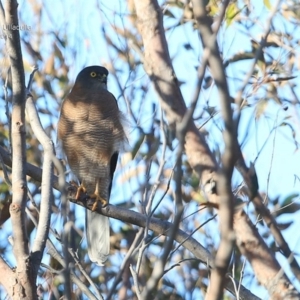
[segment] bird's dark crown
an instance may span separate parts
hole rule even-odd
[[[76,82],[80,81],[80,82],[84,81],[84,82],[92,80],[100,81],[102,83],[107,83],[108,70],[105,68],[101,66],[90,66],[85,68],[77,75]]]

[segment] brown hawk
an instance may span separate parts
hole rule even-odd
[[[87,193],[95,202],[92,210],[95,210],[99,201],[104,207],[109,200],[112,184],[113,175],[116,167],[119,151],[126,139],[123,127],[121,122],[122,116],[118,108],[115,97],[107,90],[107,80],[108,72],[106,68],[99,66],[92,66],[84,68],[78,75],[74,86],[69,94],[62,104],[61,113],[58,124],[58,138],[61,142],[63,151],[66,155],[70,168],[80,181],[80,185],[77,190],[76,198],[78,199],[81,193]],[[100,265],[103,265],[109,255],[110,245],[109,241],[110,237],[109,218],[89,210],[86,211],[86,234],[87,238],[88,252],[90,259]]]

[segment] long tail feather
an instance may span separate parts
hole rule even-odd
[[[91,261],[96,263],[101,266],[103,266],[107,259],[109,254],[110,248],[110,231],[109,218],[94,212],[87,210],[86,215],[86,233],[88,249],[88,254]]]

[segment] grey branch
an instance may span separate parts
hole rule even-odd
[[[52,187],[53,173],[53,165],[52,158],[54,155],[54,148],[52,140],[48,136],[45,132],[41,124],[32,96],[28,95],[26,103],[26,111],[29,118],[32,129],[36,137],[43,147],[44,151],[44,158],[42,172],[41,191],[40,212],[39,223],[38,223],[36,236],[32,248],[32,260],[34,264],[35,273],[37,274],[43,255],[44,250],[49,231],[51,212],[51,203],[53,199]]]
[[[25,79],[19,31],[13,29],[18,28],[18,13],[17,9],[18,5],[17,0],[5,1],[5,11],[1,3],[0,10],[0,22],[4,33],[6,50],[10,60],[12,80],[12,87],[13,95],[12,99],[13,103],[11,123],[12,145],[12,203],[10,206],[10,212],[14,239],[13,250],[17,263],[16,271],[14,274],[15,282],[8,291],[13,300],[22,298],[33,299],[37,299],[35,284],[35,279],[34,272],[30,266],[29,253],[25,220],[25,210],[27,198],[26,165],[26,142],[25,137],[26,133],[25,126],[25,106],[26,94]]]
[[[238,145],[237,136],[237,130],[234,125],[232,114],[231,103],[226,77],[216,39],[216,33],[212,29],[212,20],[208,15],[204,1],[196,1],[193,2],[193,10],[198,24],[198,28],[202,41],[205,50],[208,49],[210,53],[208,60],[211,73],[217,86],[224,124],[223,138],[224,136],[225,149],[222,155],[222,166],[220,170],[218,178],[217,191],[220,196],[219,207],[220,228],[221,238],[219,248],[216,255],[216,267],[212,272],[211,278],[207,294],[205,299],[218,299],[222,297],[223,293],[223,287],[234,244],[235,236],[233,230],[233,215],[234,199],[231,188],[231,181],[233,169],[237,158],[237,150]],[[225,14],[229,2],[228,0],[223,2],[219,18],[219,25]]]

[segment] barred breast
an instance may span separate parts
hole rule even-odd
[[[111,156],[122,147],[126,138],[123,127],[121,123],[121,114],[118,109],[116,101],[113,95],[106,90],[102,90],[95,93],[88,93],[84,95],[75,95],[71,93],[64,101],[62,106],[60,119],[58,125],[58,137],[62,142],[63,149],[67,157],[71,169],[80,180],[84,180],[93,184],[97,178],[109,178],[109,169]]]

